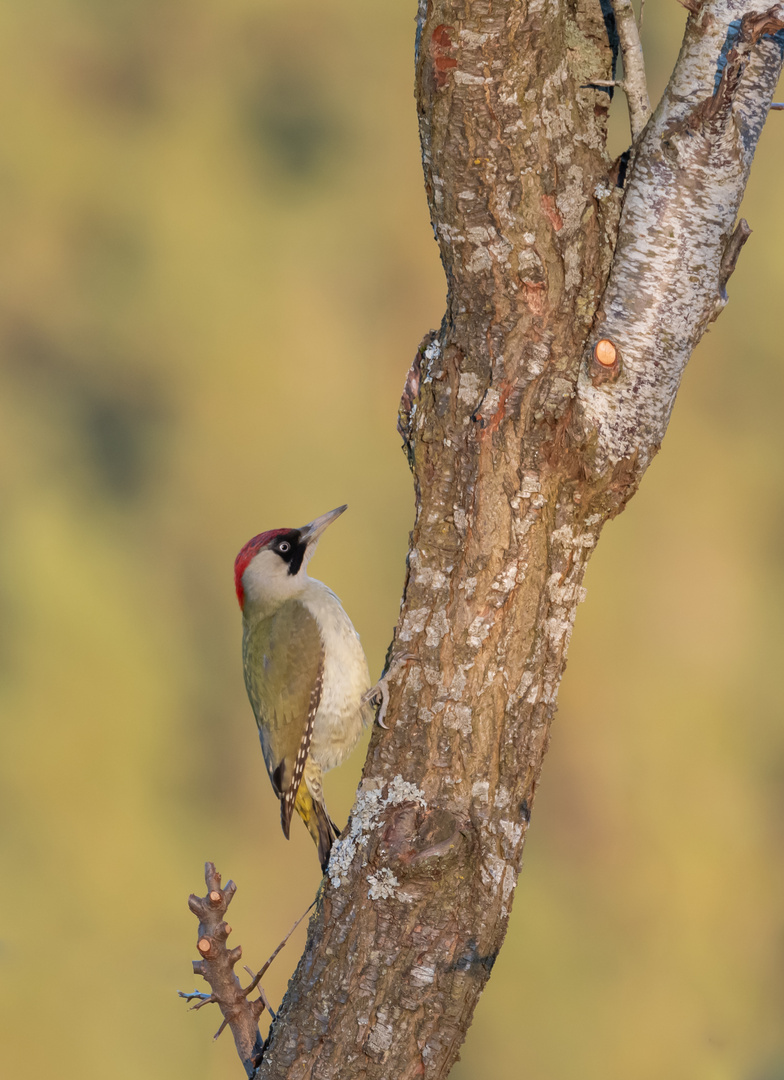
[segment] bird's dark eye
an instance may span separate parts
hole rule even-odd
[[[278,546],[278,551],[282,553],[286,553],[290,550],[291,546],[288,541],[281,541]]]

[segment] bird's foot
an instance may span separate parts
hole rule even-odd
[[[384,720],[389,702],[389,694],[388,683],[400,670],[407,662],[420,659],[414,654],[401,652],[393,655],[385,673],[372,688],[366,691],[362,698],[362,703],[371,702],[378,705],[376,721],[384,730],[388,730]]]

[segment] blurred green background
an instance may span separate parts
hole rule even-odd
[[[318,863],[304,828],[283,839],[244,690],[231,562],[246,538],[267,527],[300,524],[346,500],[351,509],[324,541],[313,569],[342,595],[378,674],[397,614],[414,499],[394,420],[404,378],[421,336],[441,320],[445,290],[422,187],[413,95],[414,2],[225,0],[2,0],[0,11],[0,847],[6,871],[0,937],[0,1019],[4,1076],[77,1078],[235,1078],[242,1074],[228,1035],[213,1045],[218,1015],[188,1013],[176,990],[194,988],[195,921],[185,905],[208,857],[240,884],[230,918],[248,963],[259,966],[310,901],[319,882]],[[775,1080],[784,1077],[784,826],[784,733],[781,702],[784,497],[780,299],[784,285],[784,117],[773,113],[759,150],[744,210],[755,231],[730,285],[731,303],[689,366],[665,446],[627,512],[609,527],[590,567],[508,939],[453,1078]],[[671,0],[647,0],[644,31],[654,96],[660,94],[678,47],[686,12]],[[345,820],[362,764],[361,752],[327,782],[334,817]],[[265,980],[271,1000],[279,1001],[303,941],[302,928]],[[614,106],[614,149],[626,145],[625,103]]]

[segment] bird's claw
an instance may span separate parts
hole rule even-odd
[[[401,666],[409,661],[419,659],[415,654],[401,652],[394,654],[384,675],[363,695],[362,702],[371,702],[379,706],[375,721],[383,730],[389,730],[384,721],[389,702],[389,695],[388,682],[398,671]]]

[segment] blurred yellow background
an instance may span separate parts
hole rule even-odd
[[[310,901],[319,882],[318,862],[304,828],[283,839],[242,681],[232,558],[254,532],[302,523],[346,500],[351,510],[325,538],[312,569],[342,596],[378,674],[397,614],[414,497],[394,421],[403,380],[422,335],[441,321],[445,290],[421,180],[413,91],[414,2],[225,0],[2,0],[0,7],[0,849],[6,876],[0,924],[0,1022],[4,1076],[29,1077],[227,1080],[242,1075],[228,1034],[213,1045],[218,1014],[188,1012],[175,990],[194,988],[195,921],[185,905],[208,857],[240,886],[230,917],[247,963],[259,966]],[[784,276],[784,116],[771,115],[744,206],[754,232],[730,284],[731,304],[690,365],[665,446],[627,512],[607,529],[589,571],[508,939],[452,1078],[508,1080],[780,1080],[784,1075],[784,827],[784,736],[781,683],[784,505],[780,307]],[[654,96],[660,94],[678,47],[686,14],[673,0],[647,0],[644,31]],[[336,820],[345,821],[362,764],[360,752],[327,783]],[[265,980],[271,1000],[279,1001],[304,939],[302,928]],[[620,94],[614,109],[614,148],[626,145],[626,110]]]

